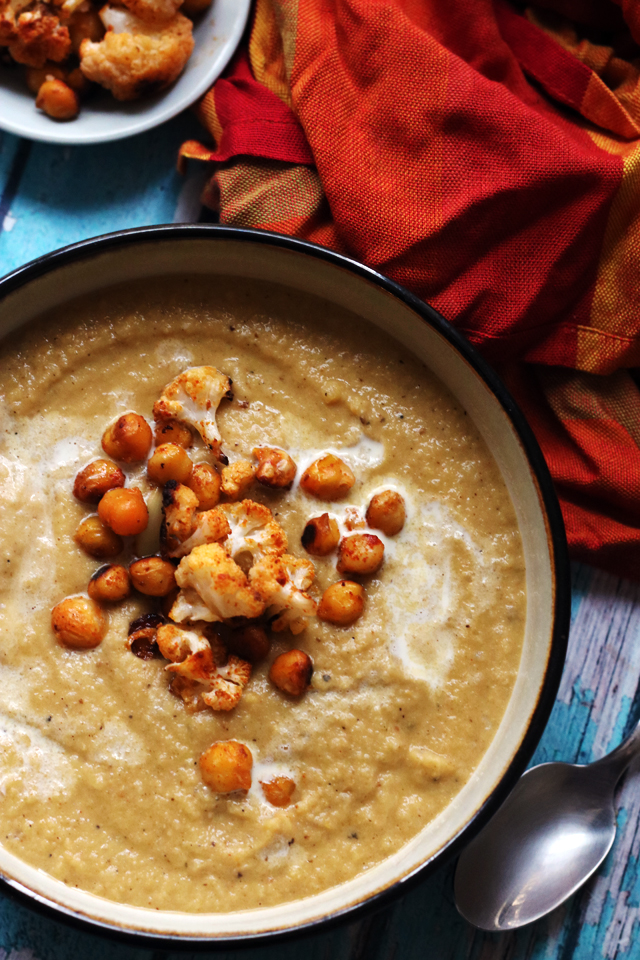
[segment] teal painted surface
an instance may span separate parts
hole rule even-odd
[[[603,868],[587,886],[552,915],[514,934],[488,935],[475,931],[458,916],[452,898],[453,863],[444,867],[380,913],[366,919],[296,941],[266,948],[180,954],[158,950],[143,950],[69,928],[0,896],[0,960],[85,960],[173,960],[215,955],[223,960],[293,960],[304,955],[309,960],[601,960],[640,960],[640,832],[640,787],[637,776],[628,777],[620,793],[617,840]],[[0,275],[41,254],[68,243],[122,228],[198,217],[198,175],[185,183],[175,172],[175,156],[182,140],[198,135],[198,126],[192,116],[182,116],[156,131],[131,140],[93,148],[65,148],[28,143],[0,133]],[[568,662],[552,717],[534,757],[534,763],[557,759],[585,762],[600,756],[617,743],[631,723],[640,716],[640,588],[581,566],[573,571],[572,627]]]
[[[11,172],[11,164],[20,150],[18,169],[14,171],[16,193],[8,199],[2,220],[4,228],[0,233],[0,276],[5,274],[26,262],[67,244],[116,230],[145,225],[172,222],[184,180],[176,171],[177,150],[182,142],[199,134],[201,129],[192,115],[183,114],[164,126],[140,136],[107,144],[85,147],[62,147],[55,145],[22,141],[10,135],[0,133],[0,196]]]

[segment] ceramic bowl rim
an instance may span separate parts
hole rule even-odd
[[[333,265],[375,285],[401,301],[452,345],[489,388],[508,418],[518,438],[538,488],[541,513],[546,518],[554,587],[551,640],[547,665],[537,700],[521,743],[494,789],[455,836],[415,869],[364,900],[301,925],[261,933],[193,937],[122,928],[63,907],[0,874],[1,890],[51,919],[63,921],[85,932],[96,933],[141,947],[194,951],[270,945],[282,940],[303,937],[374,912],[426,879],[474,837],[506,798],[525,769],[543,733],[556,698],[565,660],[571,607],[570,570],[564,524],[551,476],[537,441],[521,410],[496,373],[464,336],[434,308],[388,277],[342,254],[311,243],[273,232],[213,224],[172,224],[122,230],[74,243],[39,257],[0,278],[0,304],[10,294],[42,276],[57,269],[131,244],[204,239],[264,244],[316,258]]]

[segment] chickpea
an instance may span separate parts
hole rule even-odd
[[[134,413],[128,413],[123,415],[106,429],[102,438],[102,446],[106,454],[121,462],[139,462],[145,460],[150,450],[152,439],[151,429],[142,416]]]
[[[58,79],[47,79],[40,86],[36,100],[36,107],[42,110],[53,119],[61,121],[67,121],[76,117],[80,107],[78,96],[66,83]]]
[[[88,39],[94,42],[101,40],[105,33],[105,29],[96,10],[92,10],[82,11],[76,10],[67,24],[71,41],[73,53],[78,54],[82,40]]]
[[[57,64],[47,60],[43,67],[27,67],[25,75],[27,86],[30,92],[37,95],[40,88],[46,79],[56,79],[64,81],[66,77],[64,70]]]
[[[344,626],[351,624],[360,617],[363,611],[365,594],[361,584],[346,580],[342,580],[333,584],[325,591],[318,607],[317,614],[320,619],[339,625]]]
[[[174,443],[166,443],[157,447],[147,464],[147,474],[150,480],[162,485],[171,479],[181,483],[186,483],[191,473],[193,465],[191,460],[183,447]]]
[[[97,559],[109,559],[115,557],[122,552],[124,544],[121,538],[111,529],[103,523],[99,516],[94,515],[87,518],[81,522],[74,535],[75,542],[91,556]]]
[[[312,519],[307,523],[302,534],[301,543],[307,552],[315,556],[326,556],[338,546],[340,535],[338,525],[335,519],[329,517],[329,513],[325,513],[320,516]]]
[[[125,481],[125,475],[118,466],[104,459],[97,459],[88,465],[76,475],[73,491],[76,498],[85,503],[97,503],[108,490],[118,487],[124,487]]]
[[[107,622],[100,608],[93,600],[80,596],[66,597],[52,609],[52,627],[60,643],[72,649],[92,649],[99,645],[104,637],[107,627]]]
[[[274,489],[287,489],[291,487],[297,471],[297,466],[289,454],[277,448],[263,447],[253,449],[253,454],[258,461],[258,467],[256,473],[256,480],[265,486]]]
[[[276,776],[268,781],[259,781],[267,801],[274,806],[279,807],[284,807],[289,805],[293,794],[296,788],[296,783],[291,778],[284,776]]]
[[[300,482],[301,487],[308,493],[320,499],[330,501],[341,499],[347,495],[355,482],[355,476],[346,463],[332,454],[328,454],[322,458],[313,462],[302,475]]]
[[[251,774],[253,763],[252,755],[248,747],[234,740],[216,742],[199,757],[199,764],[203,780],[214,792],[220,794],[229,793],[239,790],[248,790],[251,785]]]
[[[406,512],[404,498],[394,490],[386,490],[373,496],[367,509],[366,518],[368,524],[371,528],[380,529],[386,536],[392,536],[402,531],[406,517]]]
[[[116,533],[122,536],[135,535],[145,530],[148,522],[148,510],[140,490],[136,488],[118,488],[107,491],[98,506],[98,513],[101,520],[105,523]]]
[[[75,67],[67,76],[66,81],[69,87],[80,97],[85,96],[91,88],[92,84],[84,75],[79,67]]]
[[[155,428],[155,441],[158,446],[167,443],[177,444],[185,449],[189,449],[193,443],[193,434],[187,425],[177,420],[167,420],[156,423]]]
[[[252,464],[247,461],[238,461],[222,468],[221,487],[223,493],[232,500],[240,500],[253,482],[255,478],[255,469]]]
[[[271,642],[264,627],[256,625],[250,625],[232,631],[227,639],[227,643],[232,652],[239,657],[252,663],[264,659],[269,653],[271,646]]]
[[[208,8],[211,4],[212,0],[185,0],[180,10],[187,16],[192,17],[196,16]]]
[[[157,630],[165,621],[163,616],[152,613],[140,616],[129,624],[127,644],[132,653],[142,660],[149,660],[161,656],[157,642]]]
[[[273,662],[269,671],[269,678],[278,689],[293,696],[300,696],[308,689],[313,671],[313,666],[311,658],[301,650],[293,649],[278,656]]]
[[[213,467],[206,463],[200,463],[194,465],[189,478],[185,482],[188,487],[196,494],[199,502],[199,508],[203,510],[207,510],[211,509],[217,505],[220,498],[221,482],[221,477]]]
[[[176,586],[175,569],[171,563],[159,557],[154,556],[137,560],[130,565],[129,572],[133,585],[139,592],[150,596],[163,597],[169,594]]]
[[[116,564],[109,564],[98,569],[93,575],[88,586],[88,593],[90,598],[96,601],[115,602],[125,599],[130,593],[130,583],[128,571],[124,566]]]
[[[378,570],[384,560],[384,546],[381,540],[373,534],[359,533],[343,538],[339,546],[337,568],[339,573],[353,573],[363,575],[372,574]]]

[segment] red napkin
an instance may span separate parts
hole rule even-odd
[[[213,162],[204,202],[218,210],[223,223],[277,230],[329,246],[375,267],[428,301],[471,340],[500,372],[531,422],[556,482],[573,557],[640,579],[640,394],[628,369],[640,365],[640,287],[637,268],[640,246],[640,4],[634,0],[548,0],[529,8],[498,0],[257,0],[248,44],[199,105],[199,115],[215,141],[213,146],[185,142],[180,155]]]

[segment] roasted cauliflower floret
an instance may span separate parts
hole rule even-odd
[[[227,554],[221,545],[214,543],[195,547],[190,554],[182,559],[176,573],[176,581],[182,589],[170,611],[170,618],[177,622],[200,620],[211,622],[241,617],[252,619],[261,615],[265,607],[262,597],[250,583],[242,570]]]
[[[265,505],[249,500],[245,500],[239,503],[222,505],[218,508],[227,518],[230,528],[230,534],[224,542],[224,549],[235,561],[243,555],[250,554],[253,563],[268,553],[280,555],[287,550],[287,539],[285,531],[273,518],[271,510]]]
[[[232,380],[212,366],[203,366],[187,369],[166,386],[159,400],[154,404],[153,413],[156,422],[172,419],[184,421],[196,429],[216,456],[220,456],[221,438],[216,421],[216,412],[223,397],[231,398]],[[187,19],[178,14],[181,20]]]
[[[163,656],[172,661],[166,669],[172,676],[171,690],[177,695],[181,696],[190,711],[200,710],[207,706],[215,710],[229,711],[236,706],[251,675],[251,665],[234,655],[228,656],[224,644],[205,626],[195,624],[189,630],[167,623],[159,628],[157,638],[158,645]]]
[[[233,500],[241,500],[255,480],[256,471],[254,466],[248,461],[240,460],[222,468],[221,475],[221,489],[223,494]]]
[[[223,540],[232,531],[224,513],[216,508],[209,510],[196,515],[195,526],[192,533],[185,541],[168,551],[167,556],[177,558],[185,556],[198,546]]]
[[[22,10],[31,5],[32,0],[0,0],[0,46],[4,46],[9,44],[17,39],[17,20]]]
[[[196,527],[196,512],[199,501],[194,492],[186,486],[175,481],[168,481],[163,490],[162,499],[162,510],[164,519],[161,528],[160,537],[164,552],[169,555],[191,536]]]
[[[317,603],[305,591],[313,582],[315,571],[313,564],[308,559],[300,559],[286,554],[280,557],[268,553],[251,568],[249,575],[250,583],[265,601],[267,617],[279,616],[271,625],[272,629],[278,633],[288,627],[293,634],[298,634],[304,630],[310,617],[316,615]]]
[[[178,13],[170,20],[161,24],[149,23],[136,17],[128,11],[107,7],[100,15],[108,29],[103,39],[96,43],[86,38],[80,45],[80,67],[85,77],[109,89],[117,100],[124,101],[131,100],[160,91],[175,81],[182,71],[193,50],[192,25],[189,19]],[[170,415],[191,422],[188,417],[175,413]],[[185,399],[188,404],[190,399],[186,394]]]
[[[144,21],[152,23],[160,23],[169,21],[173,18],[182,4],[183,0],[121,0],[125,7],[135,16]]]
[[[33,67],[42,67],[48,61],[60,62],[66,59],[71,50],[71,40],[67,27],[62,25],[58,17],[52,14],[46,5],[38,3],[31,8],[20,13],[14,20],[13,37],[9,36],[8,48],[10,54],[16,62]],[[0,33],[11,33],[10,15],[7,11],[7,19],[0,20]]]

